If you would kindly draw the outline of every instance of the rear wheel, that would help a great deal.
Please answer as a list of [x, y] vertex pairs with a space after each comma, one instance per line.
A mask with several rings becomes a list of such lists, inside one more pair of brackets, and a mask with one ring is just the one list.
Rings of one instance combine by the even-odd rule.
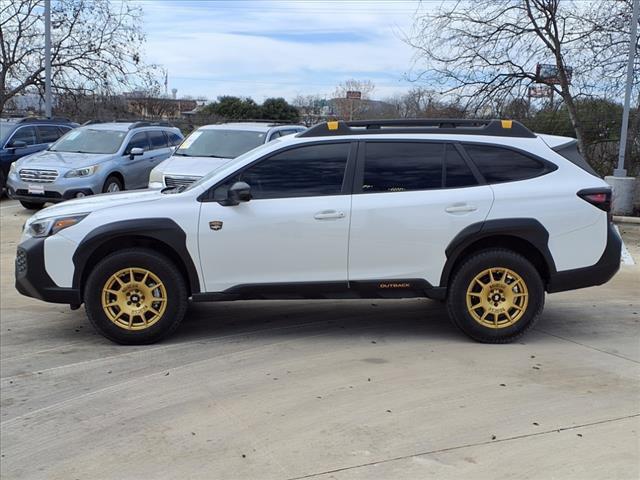
[[20, 200], [21, 205], [26, 209], [33, 210], [39, 210], [43, 208], [44, 207], [44, 203], [40, 202], [34, 202], [24, 201]]
[[88, 277], [84, 294], [86, 312], [91, 322], [97, 330], [112, 341], [123, 344], [146, 344], [153, 343], [170, 334], [177, 328], [184, 316], [187, 308], [187, 291], [183, 277], [173, 262], [153, 251], [140, 248], [122, 250], [110, 255], [97, 264]]
[[544, 304], [544, 287], [541, 277], [533, 265], [524, 257], [512, 251], [504, 249], [491, 249], [479, 252], [468, 258], [456, 271], [452, 280], [447, 301], [449, 314], [454, 323], [464, 332], [477, 341], [489, 343], [508, 343], [517, 339], [533, 326], [541, 314]]
[[104, 193], [109, 193], [121, 191], [123, 190], [123, 186], [122, 182], [118, 177], [114, 176], [109, 176], [105, 182], [102, 191]]

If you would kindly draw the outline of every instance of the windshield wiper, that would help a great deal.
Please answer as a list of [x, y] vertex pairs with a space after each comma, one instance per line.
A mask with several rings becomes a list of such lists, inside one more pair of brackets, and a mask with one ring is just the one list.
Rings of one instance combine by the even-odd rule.
[[181, 156], [190, 157], [191, 155], [186, 154], [182, 153], [174, 153], [174, 156]]
[[219, 158], [221, 159], [226, 158], [228, 157], [224, 157], [216, 155], [207, 155], [208, 158]]
[[161, 193], [165, 194], [169, 194], [180, 193], [185, 190], [188, 186], [189, 185], [180, 185], [178, 186], [166, 187], [161, 190]]

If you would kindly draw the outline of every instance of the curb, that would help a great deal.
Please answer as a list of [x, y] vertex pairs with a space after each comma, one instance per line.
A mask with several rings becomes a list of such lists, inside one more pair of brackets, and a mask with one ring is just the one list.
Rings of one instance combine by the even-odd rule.
[[640, 217], [620, 216], [613, 215], [613, 221], [616, 223], [637, 224], [640, 224]]

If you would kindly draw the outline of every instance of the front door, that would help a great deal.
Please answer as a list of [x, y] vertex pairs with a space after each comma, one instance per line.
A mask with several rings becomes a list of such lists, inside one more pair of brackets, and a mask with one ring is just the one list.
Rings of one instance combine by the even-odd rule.
[[[213, 201], [202, 202], [199, 224], [199, 251], [207, 292], [220, 292], [234, 287], [250, 285], [257, 289], [268, 284], [282, 284], [302, 288], [314, 288], [313, 284], [336, 282], [346, 287], [348, 236], [350, 216], [350, 186], [345, 178], [351, 147], [349, 142], [294, 147], [278, 152], [249, 165], [213, 189]], [[239, 180], [250, 185], [253, 199], [234, 206], [224, 206], [216, 200], [226, 200], [228, 188]]]
[[484, 221], [494, 200], [491, 187], [479, 184], [467, 163], [454, 145], [437, 142], [412, 142], [368, 141], [361, 151], [352, 204], [349, 264], [349, 280], [422, 279], [437, 287], [446, 259], [445, 250], [456, 234], [471, 224]]
[[[148, 184], [148, 179], [152, 160], [151, 157], [155, 154], [151, 149], [147, 132], [138, 132], [132, 136], [125, 150], [121, 160], [125, 181], [125, 189], [132, 189], [145, 188]], [[132, 148], [142, 148], [144, 151], [143, 155], [138, 155], [131, 158], [130, 153]]]

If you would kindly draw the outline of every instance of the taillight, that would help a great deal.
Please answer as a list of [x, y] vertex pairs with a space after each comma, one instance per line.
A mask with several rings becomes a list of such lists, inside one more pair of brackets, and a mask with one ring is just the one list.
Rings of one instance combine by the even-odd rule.
[[584, 200], [602, 210], [608, 213], [612, 212], [611, 211], [611, 204], [612, 194], [611, 189], [607, 188], [594, 188], [590, 189], [585, 189], [578, 192], [577, 195]]

